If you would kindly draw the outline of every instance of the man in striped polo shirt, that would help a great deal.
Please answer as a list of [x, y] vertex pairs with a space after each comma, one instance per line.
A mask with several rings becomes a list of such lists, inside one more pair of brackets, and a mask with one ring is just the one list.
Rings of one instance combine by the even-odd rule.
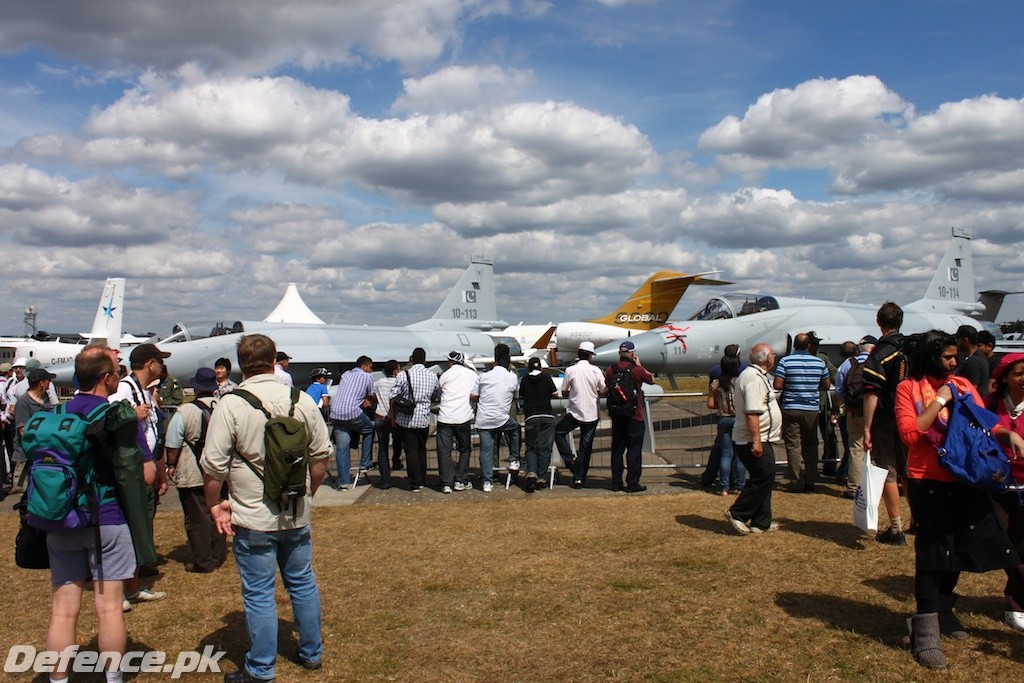
[[818, 472], [817, 420], [820, 407], [820, 391], [827, 391], [830, 385], [830, 378], [827, 366], [821, 359], [809, 353], [810, 336], [806, 333], [800, 333], [794, 338], [793, 353], [779, 360], [775, 370], [774, 388], [781, 392], [779, 401], [782, 412], [782, 428], [789, 468], [789, 476], [794, 485], [803, 480], [803, 485], [795, 490], [802, 492], [810, 492], [814, 490]]

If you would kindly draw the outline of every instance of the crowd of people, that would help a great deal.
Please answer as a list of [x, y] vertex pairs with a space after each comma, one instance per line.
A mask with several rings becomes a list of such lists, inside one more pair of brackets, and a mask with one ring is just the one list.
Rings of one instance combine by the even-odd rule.
[[[84, 529], [54, 530], [47, 537], [54, 597], [47, 649], [59, 651], [73, 643], [86, 581], [93, 580], [101, 651], [124, 652], [126, 637], [124, 613], [136, 605], [166, 598], [144, 579], [157, 575], [151, 525], [159, 500], [173, 481], [183, 512], [188, 572], [216, 572], [226, 560], [229, 536], [239, 574], [250, 641], [243, 668], [225, 676], [232, 683], [273, 680], [278, 652], [274, 585], [278, 569], [291, 600], [300, 642], [294, 660], [308, 669], [318, 668], [323, 657], [319, 592], [313, 572], [309, 517], [314, 493], [325, 480], [332, 451], [336, 460], [335, 489], [350, 488], [352, 472], [378, 468], [377, 487], [391, 488], [391, 471], [405, 468], [411, 493], [426, 487], [428, 429], [434, 412], [441, 493], [471, 490], [472, 429], [478, 431], [481, 489], [492, 492], [498, 444], [508, 444], [508, 467], [528, 493], [546, 486], [546, 473], [555, 448], [576, 489], [586, 486], [602, 397], [606, 398], [611, 429], [611, 487], [613, 491], [643, 492], [641, 452], [645, 426], [643, 385], [655, 383], [628, 340], [620, 345], [618, 362], [603, 370], [591, 363], [594, 344], [582, 342], [559, 387], [534, 358], [521, 378], [513, 371], [508, 347], [498, 344], [491, 368], [479, 374], [454, 350], [440, 375], [426, 369], [426, 351], [414, 348], [404, 369], [395, 359], [384, 362], [384, 376], [374, 381], [372, 358], [363, 356], [341, 376], [332, 397], [330, 370], [315, 368], [305, 391], [292, 388], [286, 367], [290, 358], [262, 334], [242, 336], [236, 353], [244, 381], [230, 381], [231, 361], [223, 357], [191, 378], [192, 401], [163, 365], [169, 354], [148, 343], [133, 348], [125, 375], [116, 352], [101, 345], [87, 345], [74, 362], [78, 393], [61, 409], [85, 417], [102, 405], [125, 405], [133, 419], [103, 432], [96, 444], [130, 449], [138, 475], [138, 505], [110, 492], [120, 485], [117, 467], [97, 456], [98, 533]], [[876, 314], [880, 334], [844, 344], [838, 368], [819, 352], [814, 332], [795, 335], [791, 354], [779, 359], [769, 343], [754, 344], [743, 362], [739, 346], [730, 344], [709, 378], [708, 407], [718, 412], [717, 437], [701, 483], [721, 496], [737, 496], [724, 514], [731, 528], [741, 536], [777, 531], [772, 512], [777, 460], [782, 454], [792, 492], [813, 493], [820, 477], [818, 436], [834, 422], [842, 433], [843, 457], [835, 476], [845, 480], [844, 496], [853, 498], [867, 462], [887, 470], [881, 499], [889, 524], [874, 537], [880, 544], [906, 545], [906, 532], [915, 533], [915, 613], [908, 621], [914, 658], [927, 668], [946, 668], [941, 638], [967, 635], [954, 612], [959, 572], [1005, 570], [1005, 622], [1024, 631], [1024, 506], [1016, 491], [992, 496], [958, 482], [939, 462], [938, 446], [956, 391], [986, 405], [999, 417], [995, 430], [1020, 482], [1024, 477], [1024, 353], [992, 358], [990, 341], [968, 326], [951, 335], [933, 330], [909, 344], [900, 333], [902, 309], [888, 302]], [[58, 406], [48, 371], [19, 358], [8, 368], [0, 365], [4, 447], [3, 491], [15, 486], [16, 463], [26, 461], [19, 437], [32, 416]], [[297, 480], [270, 482], [279, 457], [265, 431], [277, 419], [301, 427], [301, 467]], [[906, 496], [912, 519], [907, 530], [901, 515], [901, 490]], [[566, 398], [565, 415], [555, 420], [554, 398]], [[571, 447], [571, 434], [579, 429], [579, 447]], [[111, 669], [106, 680], [120, 681], [120, 672]], [[350, 450], [359, 449], [355, 468]]]
[[[1024, 509], [1020, 489], [1024, 473], [1024, 354], [1012, 353], [993, 359], [994, 340], [965, 325], [952, 334], [936, 330], [906, 338], [900, 332], [904, 312], [891, 301], [878, 309], [879, 339], [871, 335], [843, 344], [843, 363], [835, 369], [815, 353], [813, 332], [795, 335], [792, 354], [777, 360], [770, 344], [758, 343], [749, 351], [749, 366], [736, 376], [738, 347], [731, 344], [711, 380], [709, 406], [720, 410], [718, 438], [701, 484], [712, 488], [717, 470], [722, 496], [734, 492], [737, 457], [748, 477], [725, 516], [732, 529], [743, 535], [777, 530], [770, 506], [775, 485], [776, 445], [784, 441], [791, 492], [812, 493], [819, 475], [817, 434], [822, 412], [841, 424], [845, 454], [836, 476], [848, 478], [843, 497], [854, 498], [868, 462], [886, 471], [881, 502], [888, 517], [888, 527], [874, 536], [879, 543], [905, 547], [908, 530], [915, 535], [914, 614], [908, 621], [912, 652], [918, 663], [933, 670], [947, 667], [941, 637], [963, 638], [968, 636], [954, 611], [957, 595], [954, 591], [961, 571], [980, 572], [1002, 569], [1007, 575], [1004, 621], [1011, 627], [1024, 632]], [[983, 403], [999, 417], [992, 431], [1010, 462], [1012, 475], [1009, 489], [993, 494], [961, 482], [939, 461], [955, 400]], [[913, 521], [906, 530], [901, 514], [901, 490], [905, 493]], [[835, 380], [835, 402], [831, 408], [821, 399]]]

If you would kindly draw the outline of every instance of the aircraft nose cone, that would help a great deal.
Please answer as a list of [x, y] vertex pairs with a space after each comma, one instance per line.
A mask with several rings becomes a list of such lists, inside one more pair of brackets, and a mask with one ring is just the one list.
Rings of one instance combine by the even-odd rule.
[[[664, 371], [666, 361], [665, 354], [665, 345], [659, 334], [652, 332], [645, 332], [628, 338], [635, 346], [635, 353], [645, 367], [652, 372], [658, 373]], [[606, 366], [617, 362], [619, 357], [619, 344], [624, 340], [620, 340], [597, 348], [594, 360], [596, 364]]]

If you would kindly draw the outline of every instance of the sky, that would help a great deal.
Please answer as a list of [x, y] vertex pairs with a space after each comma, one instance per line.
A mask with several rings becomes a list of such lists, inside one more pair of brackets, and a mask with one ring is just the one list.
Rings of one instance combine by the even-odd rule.
[[[309, 307], [329, 323], [406, 324], [430, 317], [475, 253], [494, 258], [499, 314], [511, 323], [580, 320], [607, 315], [655, 270], [719, 271], [740, 290], [877, 303], [920, 299], [956, 225], [971, 229], [977, 289], [1024, 290], [1024, 4], [1007, 0], [877, 2], [628, 0], [188, 0], [4, 0], [0, 13], [0, 334], [21, 333], [23, 309], [34, 305], [40, 330], [87, 330], [106, 277], [127, 277], [124, 330], [161, 332], [176, 321], [262, 319], [275, 307], [288, 282], [295, 282]], [[676, 308], [676, 318], [691, 314], [712, 292], [693, 287]], [[1024, 318], [1024, 296], [1009, 298], [999, 320]]]

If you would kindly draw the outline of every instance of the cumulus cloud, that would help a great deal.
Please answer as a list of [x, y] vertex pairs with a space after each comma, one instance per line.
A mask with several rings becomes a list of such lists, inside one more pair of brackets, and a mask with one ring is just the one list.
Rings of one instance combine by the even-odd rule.
[[534, 84], [535, 79], [532, 71], [521, 69], [508, 69], [493, 65], [483, 66], [451, 66], [420, 78], [408, 78], [403, 81], [403, 93], [391, 107], [391, 112], [446, 113], [478, 108], [483, 105], [515, 101], [523, 88]]
[[344, 94], [312, 87], [286, 77], [204, 79], [188, 69], [172, 82], [153, 76], [108, 107], [93, 114], [75, 138], [48, 135], [23, 141], [16, 151], [25, 158], [48, 159], [70, 156], [83, 166], [113, 167], [135, 166], [177, 179], [204, 168], [253, 171], [275, 169], [290, 179], [315, 186], [335, 187], [353, 181], [380, 191], [396, 193], [423, 203], [495, 200], [516, 196], [520, 201], [537, 202], [573, 195], [619, 191], [656, 170], [659, 162], [648, 140], [636, 127], [567, 102], [524, 102], [508, 104], [485, 110], [378, 120], [354, 115]]
[[170, 3], [159, 0], [53, 0], [49, 2], [14, 1], [0, 4], [0, 45], [6, 51], [18, 51], [40, 44], [68, 57], [102, 67], [115, 66], [172, 69], [186, 63], [199, 63], [214, 71], [256, 72], [291, 62], [308, 68], [331, 64], [352, 64], [363, 58], [391, 60], [413, 67], [437, 59], [458, 36], [460, 23], [496, 14], [512, 14], [529, 18], [543, 13], [543, 7], [532, 1], [510, 2], [503, 0], [363, 0], [329, 3], [313, 0], [251, 0], [241, 3], [230, 0], [192, 0]]
[[92, 178], [74, 181], [19, 164], [0, 165], [0, 219], [10, 240], [19, 245], [58, 245], [79, 247], [97, 245], [124, 246], [155, 243], [176, 235], [183, 235], [196, 224], [197, 216], [191, 197], [184, 193], [168, 193], [155, 190], [129, 187], [104, 178]]
[[771, 167], [802, 167], [827, 165], [837, 150], [855, 143], [863, 136], [872, 132], [880, 132], [893, 125], [889, 119], [898, 119], [912, 112], [912, 108], [874, 76], [852, 76], [844, 79], [817, 79], [804, 82], [793, 88], [778, 89], [763, 95], [749, 107], [743, 117], [729, 116], [702, 134], [698, 142], [699, 149], [720, 154], [720, 164], [728, 170], [742, 173], [759, 172]]

